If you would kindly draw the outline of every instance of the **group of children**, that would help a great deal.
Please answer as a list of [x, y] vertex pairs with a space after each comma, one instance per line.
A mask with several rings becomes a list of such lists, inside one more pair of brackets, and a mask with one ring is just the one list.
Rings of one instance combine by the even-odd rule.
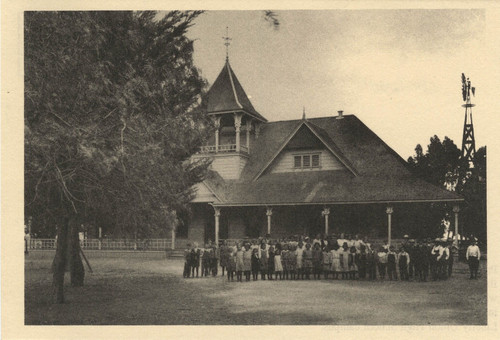
[[433, 280], [444, 279], [451, 275], [453, 260], [450, 250], [451, 244], [437, 239], [432, 246], [429, 242], [406, 240], [397, 253], [394, 246], [380, 246], [376, 252], [367, 241], [363, 241], [357, 236], [351, 239], [337, 238], [322, 239], [319, 235], [313, 240], [307, 238], [295, 240], [284, 240], [272, 241], [265, 239], [241, 242], [229, 247], [224, 240], [220, 248], [210, 243], [202, 250], [195, 244], [185, 252], [185, 262], [184, 277], [198, 277], [198, 269], [201, 264], [201, 276], [216, 275], [219, 260], [223, 275], [227, 275], [228, 281], [234, 281], [234, 275], [237, 281], [242, 282], [244, 276], [246, 281], [258, 280], [259, 276], [261, 280], [284, 280], [312, 279], [320, 279], [321, 274], [327, 280], [330, 276], [334, 279], [368, 279], [373, 280], [379, 277], [384, 280], [386, 276], [391, 280], [407, 280], [414, 278], [426, 282], [430, 271]]

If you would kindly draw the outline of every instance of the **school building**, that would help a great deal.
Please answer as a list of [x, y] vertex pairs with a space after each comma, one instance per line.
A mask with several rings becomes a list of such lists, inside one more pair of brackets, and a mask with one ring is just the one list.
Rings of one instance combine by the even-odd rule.
[[192, 214], [187, 225], [177, 232], [177, 237], [203, 243], [209, 240], [253, 238], [269, 233], [273, 238], [302, 234], [360, 233], [364, 235], [375, 233], [390, 240], [393, 233], [403, 234], [403, 226], [397, 218], [398, 211], [411, 211], [411, 205], [445, 202], [454, 206], [454, 228], [458, 230], [459, 202], [464, 200], [456, 194], [430, 184], [412, 175], [403, 159], [354, 115], [344, 115], [341, 110], [327, 117], [303, 119], [270, 122], [254, 108], [227, 59], [225, 64], [208, 93], [206, 114], [213, 118], [216, 128], [213, 136], [194, 158], [210, 157], [213, 161], [207, 178], [196, 186], [196, 196], [191, 202]]

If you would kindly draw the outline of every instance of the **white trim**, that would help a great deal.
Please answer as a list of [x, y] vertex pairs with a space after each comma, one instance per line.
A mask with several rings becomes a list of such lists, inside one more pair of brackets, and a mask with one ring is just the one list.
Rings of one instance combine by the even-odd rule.
[[346, 167], [356, 176], [358, 176], [357, 172], [348, 164], [344, 161], [343, 160], [334, 150], [330, 148], [326, 142], [310, 127], [307, 121], [304, 121], [304, 123], [311, 131], [326, 147], [342, 164]]
[[237, 93], [236, 92], [234, 83], [232, 77], [231, 73], [231, 69], [229, 65], [229, 62], [227, 62], [226, 65], [228, 71], [229, 77], [232, 87], [234, 95], [236, 102], [240, 108], [241, 109], [243, 109], [243, 107], [240, 103], [238, 99]]
[[[215, 198], [221, 202], [223, 201], [220, 198], [210, 186], [210, 185], [207, 184], [205, 180], [201, 182], [199, 182], [205, 185], [208, 189], [215, 197]], [[195, 203], [194, 201], [193, 203]]]
[[306, 120], [302, 120], [281, 146], [271, 159], [255, 177], [254, 175], [253, 181], [256, 181], [272, 163], [276, 158], [283, 150], [285, 147], [303, 125], [305, 125], [320, 141], [344, 166], [356, 176], [359, 174], [348, 164], [335, 152], [331, 149], [328, 145], [309, 125]]
[[[320, 151], [304, 151], [302, 152], [295, 152], [291, 153], [291, 154], [293, 158], [293, 165], [292, 169], [295, 170], [312, 170], [316, 169], [320, 170], [322, 168], [321, 161], [322, 152]], [[306, 156], [310, 156], [310, 166], [306, 167], [304, 167], [303, 162], [303, 157]], [[299, 167], [295, 167], [295, 157], [301, 157], [301, 166]], [[318, 166], [313, 166], [313, 162], [312, 159], [314, 155], [318, 156]]]
[[462, 202], [464, 201], [463, 197], [458, 199], [450, 199], [412, 200], [395, 200], [389, 201], [385, 200], [375, 201], [347, 201], [333, 202], [329, 201], [323, 202], [300, 202], [278, 203], [229, 203], [211, 204], [216, 206], [225, 207], [240, 207], [263, 206], [289, 206], [312, 205], [337, 205], [360, 204], [379, 204], [402, 203], [424, 203], [447, 202]]

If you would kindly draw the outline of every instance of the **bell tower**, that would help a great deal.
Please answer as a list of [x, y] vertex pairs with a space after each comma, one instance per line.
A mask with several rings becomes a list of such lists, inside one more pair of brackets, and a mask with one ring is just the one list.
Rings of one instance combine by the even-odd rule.
[[225, 179], [239, 179], [240, 174], [248, 159], [253, 142], [258, 136], [261, 124], [268, 121], [256, 111], [231, 67], [229, 60], [228, 48], [231, 40], [227, 35], [223, 37], [226, 48], [226, 57], [225, 64], [207, 94], [207, 113], [214, 121], [215, 129], [213, 137], [209, 140], [208, 144], [202, 147], [199, 157], [213, 157], [212, 168], [218, 172]]

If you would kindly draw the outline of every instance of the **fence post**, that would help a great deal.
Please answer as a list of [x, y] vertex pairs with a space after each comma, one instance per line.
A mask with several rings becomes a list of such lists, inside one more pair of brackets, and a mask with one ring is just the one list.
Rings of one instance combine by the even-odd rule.
[[174, 250], [175, 250], [175, 228], [172, 228], [171, 235], [171, 249]]

